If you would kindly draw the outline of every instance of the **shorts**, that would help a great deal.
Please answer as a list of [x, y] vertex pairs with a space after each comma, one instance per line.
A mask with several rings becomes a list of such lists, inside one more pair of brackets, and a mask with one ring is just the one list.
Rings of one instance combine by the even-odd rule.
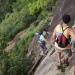
[[56, 50], [59, 54], [60, 51], [64, 56], [64, 57], [68, 57], [72, 56], [72, 52], [71, 49], [62, 50], [62, 51], [56, 49]]
[[67, 49], [63, 51], [62, 50], [64, 57], [68, 57], [72, 56], [72, 52], [71, 49]]
[[46, 46], [47, 45], [41, 44], [40, 45], [41, 48], [46, 50], [47, 49]]

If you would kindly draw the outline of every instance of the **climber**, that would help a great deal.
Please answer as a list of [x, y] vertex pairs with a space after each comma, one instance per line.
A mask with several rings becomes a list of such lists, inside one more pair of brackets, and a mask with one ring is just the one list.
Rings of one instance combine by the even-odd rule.
[[41, 55], [46, 55], [48, 51], [47, 46], [46, 47], [47, 43], [47, 38], [50, 36], [47, 34], [50, 34], [46, 32], [46, 30], [41, 31], [43, 32], [36, 33], [37, 37], [37, 41], [40, 47], [41, 51]]
[[43, 31], [40, 36], [39, 40], [39, 44], [42, 50], [43, 50], [43, 54], [45, 54], [46, 56], [47, 52], [47, 47], [46, 46], [47, 42], [46, 37], [46, 33], [47, 32]]
[[[69, 23], [71, 19], [69, 15], [64, 14], [62, 17], [62, 21], [56, 26], [53, 33], [53, 37], [55, 48], [58, 54], [59, 60], [59, 66], [61, 66], [65, 65], [66, 67], [69, 66], [69, 61], [68, 60], [71, 55], [72, 55], [71, 48], [71, 43], [70, 45], [71, 37], [74, 41], [75, 39], [75, 34], [73, 30], [69, 25]], [[62, 55], [63, 53], [63, 57], [62, 59]]]

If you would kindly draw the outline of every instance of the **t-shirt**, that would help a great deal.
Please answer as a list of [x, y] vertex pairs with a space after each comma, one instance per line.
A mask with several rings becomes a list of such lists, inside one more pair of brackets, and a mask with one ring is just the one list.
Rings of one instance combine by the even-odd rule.
[[45, 39], [43, 35], [41, 35], [40, 38], [41, 41], [45, 41]]
[[43, 35], [40, 35], [40, 37], [38, 41], [40, 44], [44, 41], [45, 41], [45, 39]]

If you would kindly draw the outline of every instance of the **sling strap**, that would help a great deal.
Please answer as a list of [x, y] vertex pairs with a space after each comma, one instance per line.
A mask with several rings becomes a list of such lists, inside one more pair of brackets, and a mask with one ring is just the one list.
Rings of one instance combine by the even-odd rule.
[[70, 27], [68, 25], [64, 30], [62, 25], [61, 24], [62, 30], [63, 32], [68, 28]]

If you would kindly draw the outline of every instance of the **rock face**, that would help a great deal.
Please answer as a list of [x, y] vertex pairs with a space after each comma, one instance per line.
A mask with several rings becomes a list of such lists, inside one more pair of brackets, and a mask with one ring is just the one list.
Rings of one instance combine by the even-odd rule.
[[56, 25], [61, 21], [61, 18], [63, 14], [69, 14], [71, 16], [71, 20], [70, 24], [71, 26], [74, 25], [75, 15], [75, 0], [60, 0], [57, 6], [57, 10], [55, 10], [55, 14], [52, 20], [51, 27], [48, 29], [51, 30], [52, 29], [53, 30]]
[[[75, 75], [75, 53], [73, 53], [69, 60], [70, 64], [67, 68], [64, 69], [64, 72], [60, 72], [62, 71], [57, 69], [58, 61], [57, 53], [56, 51], [53, 55], [52, 53], [52, 56], [48, 56], [50, 55], [50, 51], [47, 56], [45, 58], [41, 63], [34, 74], [35, 75]], [[60, 0], [60, 1], [57, 8], [56, 12], [52, 20], [51, 25], [49, 29], [51, 31], [53, 31], [54, 27], [61, 21], [61, 18], [63, 14], [69, 14], [71, 16], [71, 20], [70, 24], [71, 26], [74, 25], [75, 15], [75, 0]]]
[[36, 40], [36, 37], [34, 37], [28, 48], [28, 52], [27, 56], [30, 56], [32, 53], [33, 51], [34, 53], [35, 58], [34, 56], [35, 59], [34, 62], [35, 62], [39, 59], [40, 55], [40, 47]]
[[[41, 63], [37, 69], [34, 75], [75, 75], [75, 53], [71, 56], [69, 60], [70, 64], [67, 68], [57, 69], [58, 61], [58, 59], [57, 52], [53, 53], [51, 57], [50, 55], [50, 51], [47, 56], [45, 58]], [[63, 71], [63, 72], [62, 73], [62, 71]]]

